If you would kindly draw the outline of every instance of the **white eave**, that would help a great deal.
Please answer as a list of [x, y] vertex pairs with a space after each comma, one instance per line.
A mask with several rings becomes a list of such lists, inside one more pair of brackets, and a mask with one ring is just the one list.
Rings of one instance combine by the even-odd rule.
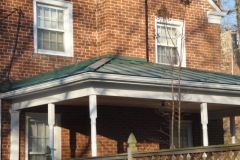
[[217, 6], [213, 0], [208, 0], [208, 1], [213, 7], [216, 11], [221, 12], [221, 9]]
[[[22, 97], [22, 96], [36, 93], [48, 90], [51, 90], [55, 88], [66, 86], [78, 85], [78, 84], [86, 82], [96, 82], [109, 83], [109, 82], [117, 84], [125, 84], [132, 85], [132, 84], [152, 86], [165, 86], [169, 87], [170, 81], [169, 79], [152, 78], [148, 77], [130, 76], [125, 75], [109, 74], [104, 73], [88, 72], [89, 73], [85, 73], [68, 77], [55, 80], [31, 86], [27, 86], [23, 88], [8, 92], [0, 94], [0, 99], [9, 98]], [[234, 85], [215, 83], [204, 82], [199, 82], [187, 81], [181, 80], [181, 88], [194, 88], [194, 90], [201, 90], [210, 91], [208, 90], [226, 93], [239, 93], [240, 89], [240, 85]], [[177, 84], [175, 81], [172, 83]]]
[[221, 24], [221, 20], [227, 13], [226, 12], [216, 11], [208, 11], [207, 13], [208, 23]]

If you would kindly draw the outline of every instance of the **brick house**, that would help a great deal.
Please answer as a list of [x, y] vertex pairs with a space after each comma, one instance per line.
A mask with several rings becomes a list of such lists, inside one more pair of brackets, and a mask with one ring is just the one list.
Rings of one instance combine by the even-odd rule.
[[[233, 117], [239, 114], [238, 106], [239, 102], [239, 77], [213, 72], [220, 71], [221, 56], [219, 23], [224, 14], [212, 0], [205, 0], [193, 1], [190, 7], [186, 7], [178, 1], [138, 0], [134, 1], [126, 0], [117, 1], [107, 0], [64, 1], [51, 0], [4, 0], [0, 2], [1, 7], [1, 31], [0, 52], [1, 62], [0, 69], [1, 91], [0, 95], [1, 119], [1, 159], [8, 160], [23, 159], [27, 160], [43, 159], [46, 145], [51, 146], [53, 159], [67, 159], [77, 157], [104, 155], [126, 152], [127, 138], [132, 131], [138, 140], [139, 151], [169, 148], [170, 138], [158, 131], [160, 127], [166, 132], [170, 133], [168, 125], [169, 121], [156, 114], [156, 110], [168, 104], [171, 99], [171, 92], [168, 72], [171, 68], [165, 54], [167, 50], [172, 60], [173, 65], [177, 65], [181, 59], [183, 69], [181, 71], [182, 94], [188, 93], [189, 98], [185, 99], [186, 106], [184, 112], [187, 113], [182, 122], [183, 135], [182, 146], [187, 147], [204, 145], [223, 144], [223, 133], [221, 117], [231, 116], [232, 135], [234, 136], [234, 124]], [[164, 9], [164, 5], [171, 13], [171, 19], [167, 24], [169, 35], [161, 31], [166, 29], [166, 25], [156, 15], [157, 10]], [[181, 49], [181, 56], [176, 55], [177, 49]], [[16, 47], [16, 33], [18, 33], [18, 42]]]

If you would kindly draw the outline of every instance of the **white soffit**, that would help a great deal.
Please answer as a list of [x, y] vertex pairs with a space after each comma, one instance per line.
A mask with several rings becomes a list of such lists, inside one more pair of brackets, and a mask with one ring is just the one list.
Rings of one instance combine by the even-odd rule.
[[221, 9], [217, 6], [213, 0], [207, 0], [212, 6], [216, 11], [221, 12]]
[[215, 10], [208, 11], [207, 13], [208, 23], [219, 24], [221, 24], [221, 20], [226, 14], [226, 12], [222, 12], [222, 11], [216, 4], [213, 0], [207, 0], [208, 2]]
[[207, 13], [208, 23], [221, 24], [221, 20], [226, 14], [226, 12], [211, 11], [208, 11]]

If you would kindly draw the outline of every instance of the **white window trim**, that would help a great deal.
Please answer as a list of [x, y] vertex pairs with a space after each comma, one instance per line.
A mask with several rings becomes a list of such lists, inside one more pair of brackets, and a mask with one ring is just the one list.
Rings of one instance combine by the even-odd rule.
[[[34, 51], [35, 53], [39, 53], [53, 55], [64, 56], [68, 57], [72, 57], [74, 56], [73, 51], [73, 22], [72, 9], [73, 11], [72, 3], [70, 2], [65, 1], [47, 0], [33, 0], [34, 19]], [[37, 23], [37, 3], [45, 5], [50, 5], [62, 8], [64, 8], [64, 20], [66, 19], [69, 21], [64, 21], [64, 31], [65, 29], [64, 36], [64, 44], [65, 52], [61, 52], [48, 50], [44, 50], [38, 49], [37, 40], [37, 28], [38, 30]]]
[[[192, 131], [192, 121], [190, 120], [181, 120], [181, 129], [183, 126], [187, 128], [188, 132], [188, 147], [192, 147], [193, 146]], [[171, 126], [171, 122], [173, 121], [170, 121], [169, 124], [170, 128], [169, 126], [169, 130], [170, 134], [169, 133], [170, 137], [171, 137], [172, 137]], [[178, 127], [178, 123], [176, 121], [174, 124], [174, 127]], [[170, 144], [172, 144], [171, 138], [170, 139]], [[177, 147], [176, 145], [175, 147]]]
[[[182, 63], [181, 67], [186, 67], [186, 59], [185, 42], [185, 38], [184, 40], [185, 34], [185, 22], [181, 20], [173, 19], [172, 19], [167, 22], [167, 25], [172, 26], [178, 26], [180, 31], [180, 32], [184, 31], [182, 32], [184, 33], [179, 33], [183, 35], [183, 37], [179, 36], [177, 40], [178, 41], [178, 45], [177, 46], [179, 52], [179, 49], [182, 49], [182, 54], [181, 59]], [[155, 62], [158, 63], [158, 57], [157, 53], [158, 49], [158, 44], [156, 36], [155, 38]], [[160, 17], [160, 19], [156, 17], [155, 18], [155, 35], [157, 35], [157, 26], [160, 22], [161, 25], [162, 21]], [[182, 48], [181, 45], [181, 41], [182, 41], [181, 39], [183, 38]], [[179, 66], [177, 65], [176, 65], [174, 66]], [[166, 65], [168, 65], [167, 63]]]
[[[60, 114], [56, 114], [56, 123], [54, 127], [54, 148], [56, 149], [54, 153], [54, 160], [61, 160], [61, 126], [61, 116]], [[48, 119], [48, 114], [46, 113], [34, 113], [29, 112], [25, 113], [25, 145], [25, 160], [28, 160], [28, 135], [29, 137], [28, 133], [29, 127], [28, 129], [29, 124], [28, 123], [30, 118], [43, 119]]]

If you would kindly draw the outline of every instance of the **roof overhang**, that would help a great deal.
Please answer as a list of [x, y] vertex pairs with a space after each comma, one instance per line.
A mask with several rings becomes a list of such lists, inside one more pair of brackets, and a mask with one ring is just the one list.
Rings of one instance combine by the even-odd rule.
[[[171, 100], [172, 93], [170, 88], [171, 84], [171, 80], [169, 79], [154, 78], [138, 76], [133, 76], [101, 73], [91, 72], [87, 72], [47, 82], [30, 86], [0, 94], [0, 99], [12, 99], [12, 108], [17, 110], [51, 103], [55, 103], [72, 99], [88, 96], [93, 94], [101, 96], [113, 96], [124, 97], [141, 98], [152, 99]], [[223, 104], [234, 105], [239, 105], [240, 89], [240, 85], [231, 85], [217, 84], [202, 82], [181, 81], [181, 86], [182, 94], [188, 95], [182, 100], [188, 102]], [[177, 81], [172, 81], [176, 89], [178, 88]]]
[[221, 12], [221, 8], [220, 10], [219, 6], [217, 6], [215, 2], [212, 0], [208, 0], [208, 2], [216, 11]]

